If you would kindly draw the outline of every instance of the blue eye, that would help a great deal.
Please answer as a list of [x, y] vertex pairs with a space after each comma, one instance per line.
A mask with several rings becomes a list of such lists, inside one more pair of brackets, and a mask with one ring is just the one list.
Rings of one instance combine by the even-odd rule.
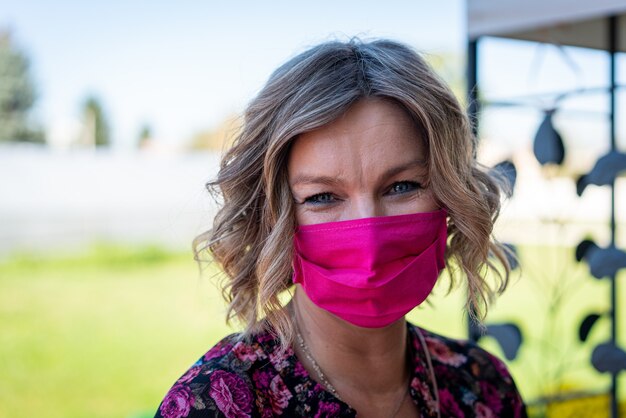
[[410, 181], [400, 181], [402, 182], [397, 182], [393, 184], [389, 190], [389, 194], [402, 194], [410, 192], [422, 188], [421, 184], [416, 182]]
[[318, 204], [326, 204], [333, 203], [335, 200], [331, 193], [320, 193], [315, 195], [308, 197], [304, 200], [305, 203]]

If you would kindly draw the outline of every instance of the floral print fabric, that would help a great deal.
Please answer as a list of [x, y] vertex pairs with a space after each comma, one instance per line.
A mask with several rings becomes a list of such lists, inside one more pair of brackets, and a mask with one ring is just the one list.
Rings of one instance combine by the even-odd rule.
[[[241, 341], [236, 333], [222, 340], [197, 361], [171, 388], [160, 405], [155, 418], [210, 417], [242, 418], [247, 417], [357, 417], [357, 411], [339, 400], [310, 377], [291, 349], [281, 353], [279, 343], [269, 334], [256, 335], [250, 342]], [[410, 385], [410, 394], [422, 417], [437, 417], [437, 401], [426, 358], [417, 333], [421, 332], [430, 355], [436, 379], [441, 417], [526, 417], [525, 407], [506, 366], [498, 359], [476, 345], [468, 342], [449, 339], [407, 324], [409, 332], [412, 377]]]

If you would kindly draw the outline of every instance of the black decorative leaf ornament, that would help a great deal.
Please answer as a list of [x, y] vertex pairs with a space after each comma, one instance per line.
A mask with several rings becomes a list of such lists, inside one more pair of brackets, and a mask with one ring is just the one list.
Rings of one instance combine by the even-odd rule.
[[589, 265], [591, 274], [596, 278], [600, 279], [601, 278], [615, 275], [617, 271], [623, 268], [626, 268], [626, 252], [620, 249], [613, 247], [594, 250], [587, 259]]
[[601, 318], [601, 315], [596, 313], [591, 313], [586, 316], [582, 322], [579, 329], [579, 340], [584, 343], [587, 339], [591, 330], [599, 318]]
[[580, 261], [585, 260], [589, 266], [589, 270], [592, 276], [598, 279], [609, 276], [613, 276], [621, 269], [626, 268], [626, 252], [615, 247], [601, 248], [593, 241], [586, 239], [576, 246], [576, 260]]
[[493, 336], [502, 349], [505, 356], [508, 360], [512, 360], [516, 358], [523, 339], [520, 329], [516, 324], [510, 323], [504, 323], [500, 324], [495, 324], [487, 325], [487, 335]]
[[577, 261], [579, 262], [583, 260], [588, 258], [593, 252], [600, 249], [595, 242], [589, 239], [584, 239], [586, 240], [581, 241], [576, 248], [575, 255]]
[[620, 249], [614, 247], [604, 248], [599, 247], [591, 240], [587, 239], [579, 243], [575, 253], [577, 261], [585, 260], [589, 266], [591, 274], [596, 278], [599, 279], [609, 276], [614, 276], [619, 269], [626, 268], [626, 252]]
[[541, 165], [552, 164], [561, 165], [565, 157], [565, 151], [563, 141], [560, 135], [555, 129], [552, 122], [552, 117], [555, 111], [554, 109], [546, 111], [546, 115], [538, 130], [534, 140], [533, 149], [534, 155]]
[[576, 184], [576, 190], [578, 197], [582, 196], [583, 193], [588, 184], [587, 177], [587, 175], [582, 175], [577, 179]]
[[590, 172], [577, 180], [577, 193], [580, 196], [586, 187], [591, 184], [600, 186], [611, 184], [616, 177], [622, 172], [626, 171], [626, 153], [622, 153], [615, 151], [611, 151], [598, 159]]
[[616, 373], [623, 370], [626, 370], [626, 352], [620, 348], [611, 343], [603, 343], [596, 347], [593, 352], [591, 361], [594, 368], [600, 372]]

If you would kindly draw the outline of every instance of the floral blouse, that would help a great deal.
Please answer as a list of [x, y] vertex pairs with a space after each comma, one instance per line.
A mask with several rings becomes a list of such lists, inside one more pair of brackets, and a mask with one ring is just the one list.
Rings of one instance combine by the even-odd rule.
[[[255, 417], [357, 417], [357, 412], [334, 396], [311, 378], [291, 349], [281, 353], [279, 343], [269, 334], [259, 334], [249, 343], [241, 341], [235, 333], [222, 340], [197, 361], [173, 386], [162, 401], [155, 417], [171, 418], [192, 417], [223, 417], [232, 418]], [[441, 417], [527, 417], [524, 404], [505, 365], [498, 359], [473, 343], [449, 339], [420, 329], [429, 352], [436, 379]], [[416, 327], [408, 323], [412, 365], [412, 377], [409, 392], [422, 417], [437, 417], [437, 402], [428, 366]]]

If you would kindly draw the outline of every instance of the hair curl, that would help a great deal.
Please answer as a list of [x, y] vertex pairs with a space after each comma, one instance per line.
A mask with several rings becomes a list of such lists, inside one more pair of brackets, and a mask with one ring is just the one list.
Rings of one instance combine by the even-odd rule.
[[[429, 181], [435, 198], [448, 212], [448, 246], [445, 260], [449, 268], [454, 261], [450, 290], [458, 281], [458, 276], [464, 276], [467, 289], [467, 310], [474, 319], [482, 319], [494, 294], [502, 292], [507, 286], [510, 270], [503, 247], [492, 239], [493, 226], [500, 210], [501, 188], [499, 182], [476, 161], [476, 140], [466, 113], [448, 87], [435, 73], [421, 56], [403, 44], [388, 40], [362, 41], [353, 39], [347, 42], [332, 41], [318, 45], [293, 58], [277, 69], [245, 111], [242, 129], [223, 158], [217, 179], [207, 184], [207, 188], [222, 197], [223, 203], [214, 220], [213, 228], [194, 239], [194, 249], [197, 261], [201, 252], [208, 250], [221, 266], [225, 275], [223, 295], [228, 304], [227, 321], [237, 317], [245, 326], [244, 337], [265, 328], [277, 334], [285, 346], [293, 341], [293, 325], [280, 300], [279, 295], [292, 287], [292, 244], [295, 225], [293, 202], [287, 179], [287, 161], [290, 145], [298, 135], [318, 128], [336, 119], [360, 98], [379, 97], [399, 103], [416, 122], [419, 127], [427, 149]], [[484, 278], [487, 269], [494, 269], [496, 279], [492, 286]], [[489, 259], [490, 254], [498, 258], [505, 269], [498, 271]]]

